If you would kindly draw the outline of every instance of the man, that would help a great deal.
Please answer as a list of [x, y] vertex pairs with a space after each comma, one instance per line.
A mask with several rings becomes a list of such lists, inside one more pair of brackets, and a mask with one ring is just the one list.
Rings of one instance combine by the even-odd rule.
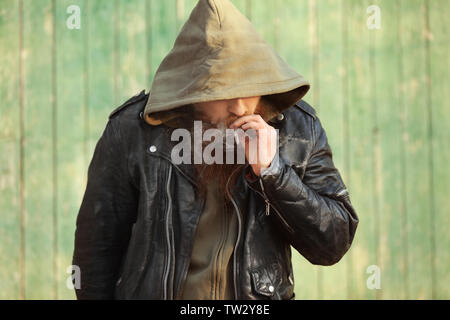
[[[257, 33], [249, 21], [227, 0], [200, 0], [180, 32], [172, 49], [158, 68], [149, 94], [142, 92], [112, 112], [102, 136], [98, 142], [88, 172], [88, 183], [77, 220], [73, 264], [80, 267], [80, 287], [76, 291], [78, 299], [293, 299], [295, 295], [291, 251], [291, 245], [312, 264], [329, 265], [337, 263], [350, 248], [358, 223], [358, 217], [350, 202], [348, 191], [332, 161], [332, 155], [325, 132], [313, 108], [301, 99], [309, 89], [309, 83], [287, 65]], [[254, 131], [254, 135], [239, 139], [230, 146], [214, 150], [214, 157], [243, 148], [245, 155], [244, 163], [236, 161], [238, 152], [232, 154], [233, 163], [211, 163], [176, 160], [180, 137], [178, 129], [188, 131], [192, 143], [196, 144], [195, 124], [202, 124], [200, 148], [212, 142], [204, 139], [208, 129]], [[256, 161], [249, 161], [253, 144], [258, 151]], [[194, 146], [187, 158], [193, 160], [198, 149]]]

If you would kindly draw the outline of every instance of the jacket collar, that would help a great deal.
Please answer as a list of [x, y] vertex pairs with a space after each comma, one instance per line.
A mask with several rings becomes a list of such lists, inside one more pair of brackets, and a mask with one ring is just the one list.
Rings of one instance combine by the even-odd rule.
[[169, 133], [169, 129], [166, 125], [162, 124], [157, 126], [150, 126], [151, 128], [150, 137], [147, 141], [146, 152], [152, 156], [159, 157], [168, 161], [188, 179], [192, 184], [197, 185], [195, 181], [195, 173], [194, 166], [189, 164], [184, 163], [178, 164], [173, 163], [171, 158], [171, 154], [173, 147], [179, 142], [175, 141], [171, 141]]
[[[172, 161], [171, 157], [171, 153], [173, 148], [179, 141], [171, 141], [169, 134], [169, 129], [166, 125], [162, 124], [157, 126], [148, 126], [152, 128], [149, 135], [150, 137], [147, 141], [146, 150], [149, 155], [161, 158], [169, 162], [184, 176], [194, 185], [198, 187], [195, 177], [195, 169], [193, 165], [184, 163], [176, 164]], [[246, 163], [241, 173], [241, 175], [250, 164]]]

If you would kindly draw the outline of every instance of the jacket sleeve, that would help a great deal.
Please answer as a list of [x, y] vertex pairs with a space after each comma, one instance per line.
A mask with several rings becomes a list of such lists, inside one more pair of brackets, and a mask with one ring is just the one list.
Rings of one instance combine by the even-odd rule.
[[267, 203], [272, 209], [274, 218], [295, 249], [313, 264], [322, 265], [331, 265], [336, 263], [342, 258], [349, 248], [353, 240], [358, 223], [358, 217], [350, 201], [349, 195], [338, 171], [335, 167], [332, 160], [332, 153], [324, 130], [318, 118], [314, 122], [314, 145], [306, 167], [304, 176], [300, 178], [295, 169], [285, 163], [281, 156], [277, 165], [272, 165], [256, 179], [249, 179], [249, 184], [261, 192]]
[[78, 266], [80, 271], [80, 288], [75, 287], [77, 299], [113, 299], [115, 284], [123, 255], [128, 243], [131, 231], [131, 227], [136, 215], [137, 203], [136, 193], [128, 173], [127, 162], [127, 154], [120, 140], [119, 132], [114, 126], [113, 120], [109, 120], [103, 133], [97, 144], [91, 161], [88, 170], [87, 186], [77, 218], [76, 223], [74, 250], [72, 264]]

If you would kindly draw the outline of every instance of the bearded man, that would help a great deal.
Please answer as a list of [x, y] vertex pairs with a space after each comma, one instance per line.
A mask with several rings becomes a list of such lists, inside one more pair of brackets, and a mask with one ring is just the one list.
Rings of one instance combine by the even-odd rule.
[[[76, 223], [73, 263], [80, 268], [80, 286], [75, 288], [78, 299], [294, 299], [294, 282], [291, 258], [291, 246], [312, 264], [332, 265], [338, 262], [350, 248], [358, 223], [358, 217], [351, 203], [347, 189], [332, 161], [332, 153], [323, 127], [313, 108], [301, 99], [309, 89], [309, 83], [289, 66], [258, 34], [247, 18], [241, 14], [229, 0], [199, 0], [177, 37], [172, 49], [159, 66], [148, 94], [143, 91], [113, 111], [95, 150], [88, 172], [88, 182]], [[212, 151], [214, 159], [221, 154], [224, 159], [232, 150], [231, 163], [203, 161], [208, 144], [226, 142], [224, 130], [253, 131], [253, 135], [247, 135]], [[179, 156], [177, 128], [187, 131], [192, 148], [182, 149], [184, 161], [175, 161], [174, 156]], [[191, 161], [199, 150], [194, 145], [200, 142], [200, 163]], [[209, 129], [216, 129], [214, 138], [204, 139]], [[202, 124], [200, 135], [195, 134], [195, 124], [198, 120]], [[237, 161], [240, 147], [245, 155], [245, 162]], [[256, 161], [250, 161], [253, 149], [257, 149]], [[202, 141], [194, 141], [199, 135]]]

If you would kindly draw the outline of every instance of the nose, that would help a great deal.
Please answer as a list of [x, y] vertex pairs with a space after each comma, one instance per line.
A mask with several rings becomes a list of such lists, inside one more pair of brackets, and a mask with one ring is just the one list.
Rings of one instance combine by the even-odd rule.
[[245, 115], [246, 111], [246, 107], [244, 103], [243, 99], [239, 98], [234, 98], [236, 99], [230, 99], [228, 103], [228, 111], [238, 117]]

